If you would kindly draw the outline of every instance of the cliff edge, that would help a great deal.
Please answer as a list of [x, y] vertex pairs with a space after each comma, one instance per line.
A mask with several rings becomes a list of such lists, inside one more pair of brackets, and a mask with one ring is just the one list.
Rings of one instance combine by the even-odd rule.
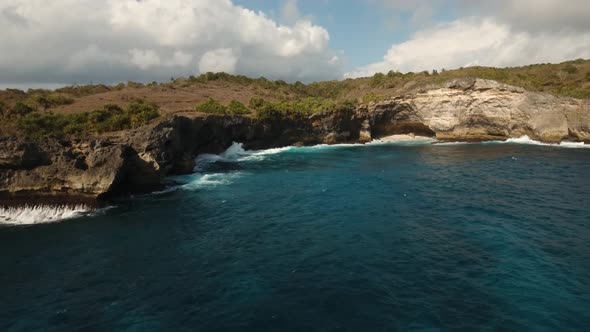
[[555, 97], [547, 94], [528, 92], [523, 89], [488, 80], [470, 79], [450, 81], [443, 86], [356, 107], [304, 116], [291, 117], [278, 115], [262, 119], [244, 116], [202, 115], [185, 113], [162, 119], [137, 129], [114, 135], [86, 139], [30, 141], [15, 137], [0, 137], [0, 205], [45, 204], [80, 204], [95, 205], [118, 196], [161, 189], [166, 175], [191, 173], [195, 166], [195, 157], [201, 153], [220, 153], [235, 141], [244, 143], [246, 148], [259, 149], [290, 145], [304, 145], [366, 142], [389, 135], [410, 133], [450, 141], [472, 141], [501, 140], [526, 135], [539, 141], [555, 143], [565, 140], [590, 143], [590, 101]]

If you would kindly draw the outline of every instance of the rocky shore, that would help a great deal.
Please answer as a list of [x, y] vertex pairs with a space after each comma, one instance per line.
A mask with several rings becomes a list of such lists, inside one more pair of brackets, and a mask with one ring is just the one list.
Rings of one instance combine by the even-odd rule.
[[0, 206], [47, 204], [53, 205], [72, 204], [98, 205], [115, 197], [161, 189], [166, 176], [193, 172], [196, 156], [201, 153], [219, 153], [235, 142], [243, 142], [246, 149], [259, 149], [295, 145], [361, 143], [393, 135], [408, 134], [430, 137], [447, 141], [473, 141], [500, 140], [527, 135], [535, 140], [551, 143], [563, 141], [590, 142], [590, 101], [556, 97], [546, 94], [534, 93], [492, 81], [476, 79], [449, 82], [444, 86], [336, 112], [319, 113], [308, 117], [292, 118], [279, 117], [260, 120], [245, 116], [224, 116], [180, 113], [131, 131], [100, 137], [64, 141], [50, 140], [35, 142], [16, 137], [0, 137]]

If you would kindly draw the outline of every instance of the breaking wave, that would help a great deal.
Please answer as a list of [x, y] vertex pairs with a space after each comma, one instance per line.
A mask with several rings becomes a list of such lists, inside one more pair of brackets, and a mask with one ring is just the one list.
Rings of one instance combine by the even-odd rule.
[[513, 144], [532, 145], [553, 147], [570, 148], [590, 148], [590, 144], [586, 144], [583, 142], [573, 142], [563, 141], [559, 143], [546, 143], [534, 140], [529, 137], [530, 136], [525, 135], [517, 138], [510, 138], [506, 140], [502, 141], [473, 142], [438, 142], [434, 145], [441, 146], [457, 145], [490, 144]]
[[500, 143], [525, 144], [530, 145], [551, 146], [555, 147], [574, 148], [590, 148], [590, 145], [588, 145], [583, 142], [569, 142], [563, 141], [558, 144], [546, 143], [540, 142], [532, 139], [526, 135], [519, 138], [511, 138], [507, 140]]
[[198, 155], [195, 161], [196, 167], [195, 165], [194, 172], [202, 172], [209, 164], [217, 162], [236, 162], [250, 160], [260, 160], [264, 159], [264, 156], [275, 154], [291, 149], [292, 147], [275, 148], [263, 150], [245, 150], [243, 147], [243, 143], [234, 142], [230, 147], [220, 154], [202, 154]]
[[21, 225], [28, 225], [54, 222], [81, 217], [87, 215], [94, 210], [85, 205], [67, 206], [45, 206], [41, 205], [39, 206], [10, 207], [0, 208], [0, 224]]
[[223, 185], [231, 184], [234, 180], [242, 175], [242, 172], [232, 172], [228, 173], [217, 173], [201, 174], [199, 173], [191, 175], [179, 177], [176, 179], [183, 184], [179, 186], [180, 189], [189, 190], [189, 191], [194, 190], [210, 188], [218, 186]]

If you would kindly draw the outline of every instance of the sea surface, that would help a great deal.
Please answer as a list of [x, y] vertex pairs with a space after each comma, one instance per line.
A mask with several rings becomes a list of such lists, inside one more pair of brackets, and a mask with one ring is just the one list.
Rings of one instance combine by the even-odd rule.
[[[429, 141], [290, 148], [251, 152], [235, 144], [222, 155], [200, 155], [195, 174], [171, 178], [168, 190], [117, 202], [113, 207], [95, 212], [36, 210], [2, 212], [5, 224], [0, 225], [0, 331], [588, 331], [590, 327], [590, 150], [581, 145], [553, 146], [526, 144], [535, 142], [514, 140], [507, 143], [467, 144], [433, 144]], [[58, 222], [31, 223], [68, 217]]]

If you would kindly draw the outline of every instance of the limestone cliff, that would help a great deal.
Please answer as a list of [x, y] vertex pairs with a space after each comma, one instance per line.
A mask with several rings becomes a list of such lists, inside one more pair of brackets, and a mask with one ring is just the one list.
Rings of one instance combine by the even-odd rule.
[[[403, 123], [412, 123], [421, 124], [430, 129], [440, 140], [475, 141], [504, 139], [526, 135], [537, 140], [545, 142], [558, 142], [563, 140], [582, 141], [590, 141], [590, 102], [586, 100], [578, 100], [570, 98], [559, 98], [545, 94], [527, 92], [521, 88], [514, 87], [487, 80], [476, 79], [450, 82], [443, 88], [426, 91], [370, 105], [367, 111], [373, 118], [377, 117], [378, 126], [389, 126], [393, 129]], [[382, 117], [391, 117], [384, 121]]]
[[586, 100], [566, 99], [527, 91], [491, 81], [477, 79], [448, 82], [445, 86], [353, 108], [299, 117], [280, 117], [261, 120], [237, 116], [201, 116], [190, 113], [177, 115], [138, 129], [108, 137], [70, 141], [47, 140], [42, 142], [31, 142], [14, 137], [0, 138], [0, 205], [81, 203], [92, 204], [120, 195], [160, 189], [165, 175], [190, 173], [195, 165], [194, 157], [200, 153], [220, 153], [234, 141], [243, 142], [246, 148], [258, 149], [290, 145], [332, 144], [350, 142], [365, 142], [388, 135], [413, 133], [437, 138], [441, 140], [466, 141], [498, 140], [525, 135], [544, 142], [557, 142], [563, 140], [590, 142], [590, 102]]

